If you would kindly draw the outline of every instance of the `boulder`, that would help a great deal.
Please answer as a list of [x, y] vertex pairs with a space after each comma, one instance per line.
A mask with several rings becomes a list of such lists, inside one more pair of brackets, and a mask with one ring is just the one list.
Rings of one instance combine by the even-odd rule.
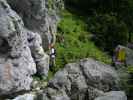
[[104, 96], [99, 97], [94, 100], [127, 100], [127, 98], [125, 92], [121, 91], [110, 91], [112, 92], [105, 93]]
[[84, 59], [80, 61], [80, 65], [81, 69], [82, 70], [87, 82], [87, 84], [92, 86], [96, 88], [105, 92], [113, 89], [117, 88], [119, 80], [117, 73], [114, 68], [109, 65], [104, 64], [100, 62], [96, 61], [92, 59]]
[[53, 88], [58, 90], [62, 90], [63, 89], [70, 98], [70, 99], [75, 100], [86, 100], [87, 97], [90, 100], [95, 100], [93, 99], [99, 96], [101, 96], [105, 93], [103, 92], [107, 92], [111, 90], [115, 90], [118, 89], [118, 85], [119, 79], [117, 75], [117, 73], [111, 66], [107, 65], [104, 64], [99, 62], [92, 59], [87, 58], [80, 61], [81, 62], [67, 64], [64, 69], [61, 70], [56, 73], [53, 79], [50, 80], [48, 87]]
[[84, 77], [80, 68], [79, 64], [75, 63], [71, 63], [73, 64], [67, 64], [63, 70], [64, 71], [60, 71], [56, 73], [54, 79], [52, 79], [49, 83], [50, 87], [58, 88], [59, 90], [62, 89], [72, 98], [70, 99], [76, 99], [76, 100], [80, 98], [82, 98], [82, 100], [85, 96], [85, 94], [87, 90], [87, 85], [85, 79], [85, 77]]

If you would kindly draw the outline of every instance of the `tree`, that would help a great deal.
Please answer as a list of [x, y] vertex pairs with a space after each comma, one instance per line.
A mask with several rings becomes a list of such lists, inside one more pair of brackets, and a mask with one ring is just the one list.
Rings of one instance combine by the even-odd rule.
[[95, 36], [94, 40], [97, 45], [102, 49], [106, 51], [109, 51], [111, 54], [113, 50], [117, 45], [121, 44], [119, 45], [126, 45], [128, 41], [128, 29], [125, 23], [124, 22], [119, 20], [114, 16], [107, 14], [102, 14], [100, 15], [92, 17], [88, 22], [89, 27], [88, 25], [88, 27], [91, 32], [95, 34]]

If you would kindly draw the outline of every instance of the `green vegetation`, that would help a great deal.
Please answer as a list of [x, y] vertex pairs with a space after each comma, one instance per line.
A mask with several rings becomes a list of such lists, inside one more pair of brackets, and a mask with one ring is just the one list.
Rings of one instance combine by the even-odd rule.
[[75, 9], [77, 13], [82, 12], [82, 14], [83, 14], [88, 17], [88, 27], [89, 31], [95, 34], [95, 42], [97, 45], [97, 46], [102, 48], [102, 49], [107, 51], [111, 53], [116, 45], [122, 44], [120, 45], [125, 45], [129, 42], [132, 42], [133, 32], [133, 12], [133, 0], [65, 0], [66, 6], [69, 10], [74, 9]]
[[[133, 0], [65, 0], [65, 6], [67, 9], [66, 11], [62, 12], [62, 18], [63, 18], [59, 24], [58, 25], [58, 30], [56, 48], [57, 52], [56, 65], [57, 66], [53, 67], [53, 71], [49, 73], [49, 78], [52, 77], [53, 73], [64, 67], [65, 64], [77, 61], [83, 58], [87, 58], [90, 57], [105, 63], [110, 64], [111, 62], [111, 58], [108, 54], [112, 55], [115, 47], [120, 44], [126, 46], [128, 42], [129, 43], [133, 42], [133, 12]], [[132, 81], [133, 83], [133, 67], [123, 68], [125, 69], [122, 69], [123, 76], [121, 76], [122, 81], [121, 83], [124, 88], [127, 92], [127, 94], [131, 96], [131, 94], [133, 90]]]
[[112, 52], [114, 49], [118, 44], [122, 45], [126, 45], [128, 42], [128, 29], [126, 25], [123, 21], [118, 20], [114, 15], [104, 14], [98, 14], [100, 15], [90, 17], [90, 19], [88, 21], [88, 27], [91, 32], [94, 33], [95, 37], [94, 38], [95, 43], [105, 51], [109, 51], [112, 55]]
[[111, 63], [111, 58], [105, 53], [104, 53], [98, 49], [95, 45], [90, 39], [91, 33], [90, 34], [87, 30], [87, 25], [84, 21], [84, 18], [81, 16], [77, 16], [67, 11], [64, 11], [62, 15], [63, 15], [63, 18], [59, 24], [58, 27], [57, 41], [56, 45], [57, 53], [56, 66], [53, 68], [54, 72], [55, 72], [61, 68], [63, 68], [65, 64], [72, 62], [78, 61], [80, 59], [84, 58], [91, 57], [97, 60], [107, 63]]

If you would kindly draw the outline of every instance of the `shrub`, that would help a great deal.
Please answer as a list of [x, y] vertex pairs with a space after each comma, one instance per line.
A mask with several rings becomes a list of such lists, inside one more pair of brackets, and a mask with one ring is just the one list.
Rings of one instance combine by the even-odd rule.
[[[64, 67], [65, 64], [77, 61], [83, 58], [91, 57], [97, 60], [107, 63], [111, 63], [111, 60], [109, 56], [105, 53], [103, 53], [100, 49], [99, 50], [91, 40], [90, 42], [89, 34], [90, 36], [90, 32], [87, 31], [87, 26], [85, 22], [83, 21], [81, 17], [78, 17], [66, 11], [64, 12], [63, 13], [63, 18], [59, 24], [58, 25], [57, 43], [56, 44], [57, 53], [56, 62], [56, 66], [53, 68], [54, 72], [55, 72], [60, 69]], [[65, 41], [58, 41], [59, 38], [63, 36], [64, 40]]]
[[102, 49], [107, 51], [112, 52], [115, 47], [119, 44], [122, 45], [126, 45], [128, 41], [128, 31], [127, 27], [125, 23], [119, 20], [114, 16], [107, 14], [100, 14], [97, 16], [93, 17], [89, 19], [88, 23], [88, 27], [91, 32], [95, 34], [95, 36], [94, 40], [97, 46], [98, 45]]

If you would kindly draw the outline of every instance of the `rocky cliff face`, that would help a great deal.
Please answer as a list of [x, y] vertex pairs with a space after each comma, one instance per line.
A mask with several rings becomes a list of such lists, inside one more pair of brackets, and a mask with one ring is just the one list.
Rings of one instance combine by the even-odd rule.
[[57, 14], [58, 13], [54, 11], [59, 11], [55, 7], [56, 4], [60, 5], [60, 1], [56, 1], [52, 3], [54, 4], [49, 4], [52, 7], [50, 11], [48, 5], [48, 0], [11, 0], [0, 0], [0, 95], [6, 95], [17, 92], [25, 90], [30, 90], [31, 82], [32, 82], [32, 78], [31, 76], [37, 72], [41, 75], [43, 75], [47, 76], [49, 68], [49, 56], [45, 53], [43, 47], [47, 48], [49, 44], [56, 40], [52, 37], [55, 37], [56, 30], [56, 26], [58, 19]]
[[63, 6], [62, 0], [21, 0], [21, 3], [20, 0], [7, 0], [11, 6], [13, 10], [15, 10], [22, 18], [25, 24], [25, 27], [35, 32], [37, 32], [41, 35], [43, 42], [43, 46], [46, 50], [48, 47], [48, 45], [55, 42], [55, 36], [57, 23], [59, 19], [59, 16], [57, 15], [59, 12], [61, 8], [62, 10]]
[[[54, 44], [55, 41], [56, 25], [59, 19], [57, 15], [59, 10], [63, 8], [63, 3], [59, 0], [53, 0], [55, 1], [47, 0], [0, 0], [0, 97], [4, 95], [8, 95], [19, 92], [24, 91], [31, 90], [32, 76], [36, 73], [42, 75], [47, 76], [49, 68], [49, 56], [44, 52], [44, 48], [47, 49], [49, 44]], [[12, 100], [95, 100], [93, 99], [100, 100], [105, 100], [105, 98], [112, 98], [109, 100], [126, 100], [125, 92], [119, 91], [119, 78], [116, 71], [110, 66], [103, 64], [92, 59], [84, 59], [79, 62], [67, 64], [64, 69], [61, 70], [56, 73], [53, 79], [49, 81], [48, 85], [44, 90], [44, 88], [37, 91], [31, 91], [31, 94], [25, 94], [17, 97]]]

